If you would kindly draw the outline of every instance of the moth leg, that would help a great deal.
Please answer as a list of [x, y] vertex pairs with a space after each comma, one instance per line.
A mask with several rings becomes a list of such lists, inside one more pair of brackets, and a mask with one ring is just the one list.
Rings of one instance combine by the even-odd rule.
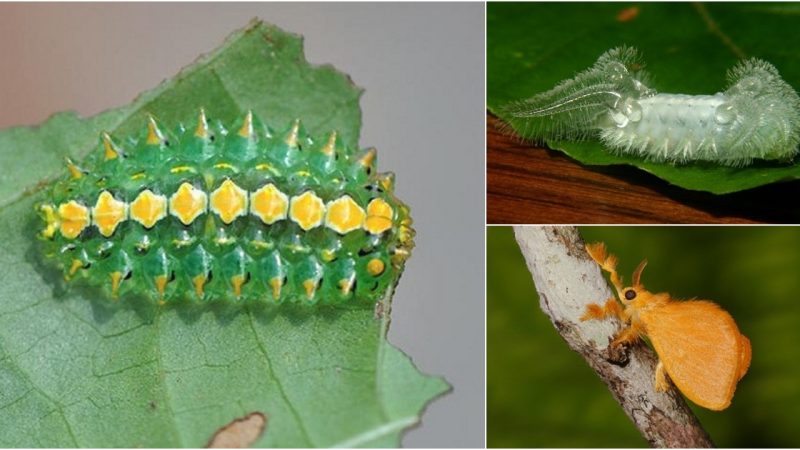
[[658, 392], [666, 392], [669, 388], [668, 375], [661, 360], [659, 360], [655, 369], [655, 390]]
[[624, 345], [632, 345], [639, 341], [641, 334], [642, 330], [640, 325], [633, 323], [632, 325], [620, 331], [616, 336], [610, 345], [617, 347]]
[[622, 280], [618, 274], [616, 269], [618, 260], [616, 256], [608, 254], [604, 243], [598, 242], [599, 243], [587, 244], [586, 249], [588, 253], [597, 264], [600, 265], [601, 269], [609, 273], [611, 281], [620, 296], [623, 289]]
[[581, 321], [594, 320], [601, 320], [610, 317], [616, 317], [622, 320], [623, 318], [623, 312], [621, 306], [615, 298], [612, 297], [607, 299], [603, 307], [595, 303], [587, 304], [585, 313], [580, 318]]

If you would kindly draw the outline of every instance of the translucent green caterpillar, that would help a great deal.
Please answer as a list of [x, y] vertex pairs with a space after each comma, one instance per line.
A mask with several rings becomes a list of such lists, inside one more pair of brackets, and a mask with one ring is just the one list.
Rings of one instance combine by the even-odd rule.
[[45, 254], [55, 260], [69, 280], [80, 279], [101, 287], [112, 297], [144, 295], [162, 303], [187, 297], [194, 300], [329, 303], [378, 300], [397, 282], [412, 248], [414, 235], [408, 208], [393, 195], [394, 174], [376, 172], [376, 150], [359, 151], [345, 147], [334, 131], [318, 141], [308, 136], [297, 119], [284, 132], [274, 133], [250, 112], [230, 132], [220, 124], [211, 128], [202, 109], [195, 126], [185, 130], [181, 125], [173, 136], [162, 131], [151, 116], [142, 135], [119, 140], [103, 132], [97, 150], [79, 165], [67, 160], [67, 173], [55, 183], [46, 200], [36, 206], [44, 223], [40, 234]]

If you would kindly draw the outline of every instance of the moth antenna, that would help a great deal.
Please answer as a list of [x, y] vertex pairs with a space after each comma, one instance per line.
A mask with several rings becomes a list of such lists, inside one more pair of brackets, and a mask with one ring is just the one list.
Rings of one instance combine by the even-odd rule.
[[646, 259], [640, 262], [640, 263], [634, 271], [632, 277], [632, 282], [635, 287], [641, 286], [640, 281], [641, 275], [648, 262]]
[[624, 288], [623, 283], [623, 279], [618, 273], [616, 269], [618, 262], [618, 260], [616, 256], [612, 254], [607, 257], [604, 264], [602, 265], [604, 269], [609, 272], [611, 281], [618, 293], [621, 293]]
[[148, 114], [147, 125], [147, 131], [146, 144], [151, 145], [159, 145], [163, 143], [164, 139], [163, 134], [159, 128], [154, 117], [150, 114]]
[[113, 142], [110, 136], [107, 132], [103, 132], [101, 135], [103, 146], [104, 156], [105, 160], [113, 160], [118, 158], [121, 154], [121, 152], [116, 146]]
[[242, 137], [247, 139], [251, 139], [254, 137], [253, 116], [252, 110], [248, 110], [245, 116], [243, 123], [238, 132], [238, 135]]
[[204, 108], [200, 107], [199, 111], [197, 124], [194, 135], [199, 138], [204, 139], [209, 138], [209, 126], [207, 120], [206, 114]]
[[597, 243], [586, 244], [586, 249], [591, 258], [597, 263], [602, 265], [606, 258], [607, 254], [606, 245], [602, 242], [595, 242]]
[[623, 289], [622, 283], [622, 279], [618, 274], [616, 269], [618, 261], [617, 257], [612, 254], [608, 254], [605, 244], [601, 242], [590, 244], [586, 244], [586, 250], [592, 258], [602, 269], [610, 274], [610, 278], [617, 291], [621, 293]]

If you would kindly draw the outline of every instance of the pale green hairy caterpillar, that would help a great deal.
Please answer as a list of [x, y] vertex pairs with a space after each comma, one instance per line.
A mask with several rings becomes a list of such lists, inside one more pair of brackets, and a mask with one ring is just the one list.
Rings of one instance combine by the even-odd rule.
[[606, 52], [588, 69], [544, 92], [527, 99], [510, 103], [503, 108], [505, 115], [524, 138], [539, 142], [550, 140], [585, 140], [598, 139], [614, 154], [633, 154], [649, 161], [673, 163], [704, 161], [731, 166], [744, 166], [756, 159], [787, 161], [797, 153], [800, 140], [800, 97], [771, 64], [756, 57], [741, 61], [727, 73], [728, 85], [727, 90], [711, 95], [692, 95], [659, 93], [651, 87], [636, 49], [620, 47]]

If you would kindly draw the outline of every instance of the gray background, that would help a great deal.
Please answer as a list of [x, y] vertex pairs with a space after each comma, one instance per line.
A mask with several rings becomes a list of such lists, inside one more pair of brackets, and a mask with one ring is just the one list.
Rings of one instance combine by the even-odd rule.
[[202, 4], [0, 4], [0, 127], [37, 124], [56, 111], [75, 110], [84, 117], [128, 103], [141, 91], [150, 89], [220, 44], [231, 31], [243, 27], [254, 15], [304, 37], [306, 56], [314, 64], [331, 63], [366, 90], [361, 101], [363, 116], [361, 145], [379, 148], [379, 169], [397, 172], [397, 195], [410, 205], [418, 234], [417, 245], [395, 297], [389, 340], [411, 356], [422, 372], [444, 375], [454, 387], [452, 393], [431, 403], [423, 417], [422, 425], [406, 434], [403, 445], [429, 447], [484, 447], [484, 147], [484, 7], [482, 3], [405, 4], [334, 3]]

